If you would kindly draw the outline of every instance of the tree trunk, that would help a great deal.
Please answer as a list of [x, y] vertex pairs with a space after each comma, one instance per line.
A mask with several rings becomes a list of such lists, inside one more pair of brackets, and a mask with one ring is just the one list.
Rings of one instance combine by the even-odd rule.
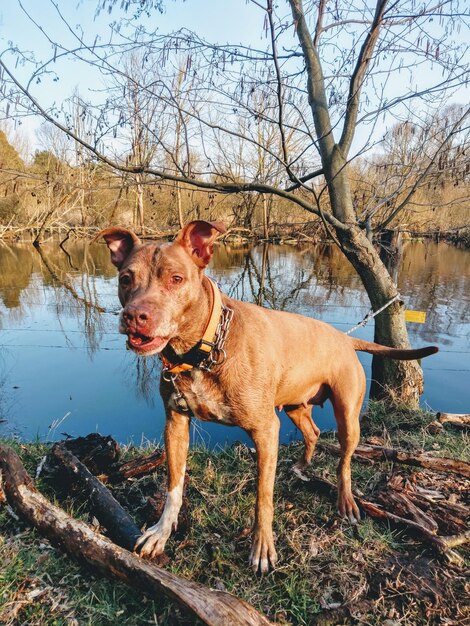
[[[344, 253], [357, 272], [368, 294], [373, 309], [377, 310], [394, 297], [397, 292], [397, 287], [381, 260], [378, 252], [367, 238], [366, 233], [356, 226], [352, 226], [348, 231], [338, 230], [337, 235]], [[383, 399], [411, 406], [417, 406], [424, 387], [422, 369], [417, 361], [397, 361], [374, 355], [372, 363], [372, 380], [370, 397]], [[375, 318], [374, 341], [382, 345], [405, 348], [410, 348], [404, 315], [404, 305], [397, 300]]]
[[180, 187], [178, 183], [175, 184], [176, 202], [178, 221], [180, 228], [184, 228], [184, 219], [182, 207], [181, 191]]
[[[355, 268], [369, 296], [373, 309], [377, 310], [397, 294], [397, 288], [381, 260], [379, 254], [367, 237], [367, 233], [359, 228], [350, 186], [348, 153], [354, 136], [362, 84], [373, 54], [385, 8], [385, 2], [378, 3], [373, 23], [358, 58], [358, 64], [352, 74], [342, 134], [339, 142], [335, 142], [333, 125], [330, 118], [327, 94], [317, 41], [323, 8], [319, 12], [319, 20], [314, 40], [305, 18], [302, 0], [289, 0], [296, 25], [296, 33], [302, 48], [306, 66], [308, 99], [312, 113], [324, 175], [334, 219], [333, 224], [343, 252]], [[416, 361], [385, 361], [380, 357], [374, 357], [372, 376], [375, 381], [370, 396], [386, 398], [413, 406], [417, 405], [423, 389], [422, 371]], [[396, 302], [375, 318], [375, 341], [388, 346], [409, 348], [402, 304]]]
[[268, 201], [266, 195], [267, 194], [262, 194], [263, 217], [263, 235], [264, 239], [269, 239], [268, 218], [268, 212], [267, 205]]
[[[349, 167], [338, 147], [334, 146], [329, 155], [323, 155], [323, 160], [331, 206], [333, 214], [346, 228], [337, 228], [336, 232], [343, 252], [357, 272], [368, 294], [373, 310], [378, 310], [397, 294], [397, 287], [381, 259], [379, 253], [367, 236], [367, 232], [358, 226], [353, 204], [349, 180]], [[424, 387], [422, 371], [417, 361], [400, 361], [374, 356], [372, 360], [372, 382], [370, 392], [370, 398], [381, 399], [417, 408]], [[404, 315], [403, 303], [396, 301], [375, 318], [374, 341], [385, 346], [401, 348], [410, 348]]]
[[140, 229], [142, 235], [146, 234], [145, 233], [144, 210], [144, 201], [143, 194], [144, 196], [142, 181], [142, 177], [139, 175], [136, 176], [137, 189], [136, 224]]
[[378, 243], [380, 247], [380, 257], [395, 283], [398, 283], [398, 273], [403, 254], [402, 233], [401, 231], [386, 229], [379, 233], [378, 234]]

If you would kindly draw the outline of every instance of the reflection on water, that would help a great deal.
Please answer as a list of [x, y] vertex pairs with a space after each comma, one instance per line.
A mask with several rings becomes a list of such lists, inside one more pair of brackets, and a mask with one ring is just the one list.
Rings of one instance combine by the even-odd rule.
[[[59, 437], [64, 431], [74, 436], [96, 430], [124, 441], [161, 438], [164, 420], [162, 404], [158, 394], [160, 366], [158, 358], [140, 359], [125, 349], [125, 340], [117, 331], [118, 300], [116, 290], [116, 274], [104, 245], [67, 242], [66, 251], [53, 244], [44, 245], [38, 252], [31, 244], [0, 245], [0, 418], [0, 432], [14, 433], [26, 439]], [[261, 246], [243, 248], [217, 247], [209, 273], [218, 280], [225, 292], [235, 297], [278, 309], [284, 309], [323, 319], [344, 331], [356, 324], [368, 310], [368, 299], [354, 270], [334, 246], [289, 247]], [[423, 402], [433, 409], [451, 412], [468, 412], [470, 407], [469, 372], [470, 336], [470, 252], [442, 244], [407, 242], [404, 246], [401, 264], [398, 272], [399, 288], [408, 308], [427, 312], [427, 324], [409, 324], [412, 345], [435, 343], [442, 348], [439, 354], [424, 361], [425, 387]], [[249, 441], [241, 430], [194, 421], [193, 440], [213, 445], [238, 440]], [[334, 423], [328, 403], [324, 409], [315, 408], [316, 421], [321, 428], [331, 428]], [[281, 438], [284, 443], [298, 436], [289, 420], [282, 419]], [[372, 326], [357, 331], [356, 336], [373, 339], [373, 330]], [[366, 372], [370, 372], [370, 355], [360, 354]]]

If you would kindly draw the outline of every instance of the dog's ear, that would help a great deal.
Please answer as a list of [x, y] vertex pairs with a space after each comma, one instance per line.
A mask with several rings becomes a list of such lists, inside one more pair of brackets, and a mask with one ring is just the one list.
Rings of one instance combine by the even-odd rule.
[[104, 239], [110, 251], [112, 263], [119, 269], [135, 246], [141, 243], [138, 237], [133, 232], [123, 228], [116, 227], [112, 227], [100, 231], [93, 239], [94, 242], [101, 238]]
[[226, 232], [226, 226], [220, 221], [209, 222], [198, 219], [187, 224], [178, 234], [175, 241], [184, 247], [198, 267], [203, 268], [207, 266], [213, 254], [213, 243], [218, 235]]

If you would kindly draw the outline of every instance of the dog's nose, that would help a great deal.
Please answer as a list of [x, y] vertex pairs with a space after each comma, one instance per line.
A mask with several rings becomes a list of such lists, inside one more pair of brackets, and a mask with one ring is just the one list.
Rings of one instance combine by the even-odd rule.
[[143, 308], [133, 305], [128, 305], [123, 312], [123, 318], [127, 326], [135, 325], [136, 327], [140, 327], [145, 326], [148, 322], [150, 318], [149, 312]]

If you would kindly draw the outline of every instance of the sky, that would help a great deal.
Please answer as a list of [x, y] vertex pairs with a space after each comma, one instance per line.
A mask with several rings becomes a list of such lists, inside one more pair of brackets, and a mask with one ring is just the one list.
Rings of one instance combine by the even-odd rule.
[[[33, 51], [37, 60], [52, 58], [54, 47], [46, 35], [68, 47], [76, 45], [75, 33], [83, 30], [87, 42], [91, 45], [95, 42], [103, 44], [109, 42], [110, 32], [109, 25], [122, 14], [119, 10], [120, 0], [116, 2], [118, 8], [109, 15], [105, 10], [96, 17], [96, 8], [99, 0], [0, 0], [0, 54], [2, 59], [21, 81], [25, 85], [31, 73], [31, 66], [23, 66], [17, 63], [17, 57], [6, 49], [13, 45], [24, 51]], [[157, 27], [162, 34], [186, 27], [212, 42], [244, 44], [265, 48], [269, 43], [264, 30], [265, 12], [251, 2], [243, 0], [164, 0], [165, 12], [152, 11], [150, 18], [143, 17], [142, 21], [153, 28]], [[30, 89], [39, 102], [46, 108], [56, 103], [60, 105], [77, 88], [84, 99], [99, 98], [98, 92], [103, 91], [103, 77], [87, 65], [68, 58], [58, 59], [50, 67], [60, 78], [57, 82], [52, 74], [42, 78], [40, 83], [31, 85]], [[33, 148], [38, 142], [36, 132], [41, 122], [37, 117], [23, 120], [21, 131], [27, 135]], [[470, 101], [469, 89], [456, 95], [455, 101], [465, 104]], [[425, 79], [420, 70], [416, 75], [416, 83]], [[462, 30], [460, 37], [464, 42], [469, 33]], [[286, 3], [285, 16], [291, 19]], [[71, 28], [60, 18], [59, 10]], [[37, 25], [43, 26], [44, 32]], [[282, 1], [279, 6], [283, 9]]]
[[[110, 32], [109, 25], [117, 18], [119, 11], [109, 14], [105, 11], [96, 17], [97, 0], [0, 0], [0, 53], [12, 45], [23, 51], [32, 51], [37, 60], [49, 58], [54, 54], [54, 47], [34, 22], [43, 26], [46, 34], [67, 46], [73, 47], [76, 42], [73, 32], [68, 31], [54, 6], [55, 1], [70, 26], [78, 32], [83, 29], [86, 41], [91, 44], [96, 41], [104, 43], [109, 42]], [[196, 31], [202, 36], [214, 41], [252, 44], [265, 47], [267, 42], [263, 29], [264, 13], [251, 3], [236, 0], [213, 2], [206, 0], [167, 0], [163, 15], [154, 10], [150, 19], [143, 17], [141, 21], [159, 29], [164, 34], [184, 27]], [[67, 59], [57, 61], [51, 66], [60, 77], [59, 81], [43, 78], [40, 84], [33, 84], [30, 89], [41, 104], [48, 106], [55, 102], [59, 103], [73, 92], [76, 86], [85, 98], [90, 93], [103, 87], [102, 77], [84, 64]], [[21, 81], [26, 85], [32, 70], [17, 63], [13, 54], [7, 52], [2, 55], [2, 59]], [[34, 133], [42, 123], [37, 117], [23, 120], [21, 131], [27, 135], [31, 145], [38, 143]]]

